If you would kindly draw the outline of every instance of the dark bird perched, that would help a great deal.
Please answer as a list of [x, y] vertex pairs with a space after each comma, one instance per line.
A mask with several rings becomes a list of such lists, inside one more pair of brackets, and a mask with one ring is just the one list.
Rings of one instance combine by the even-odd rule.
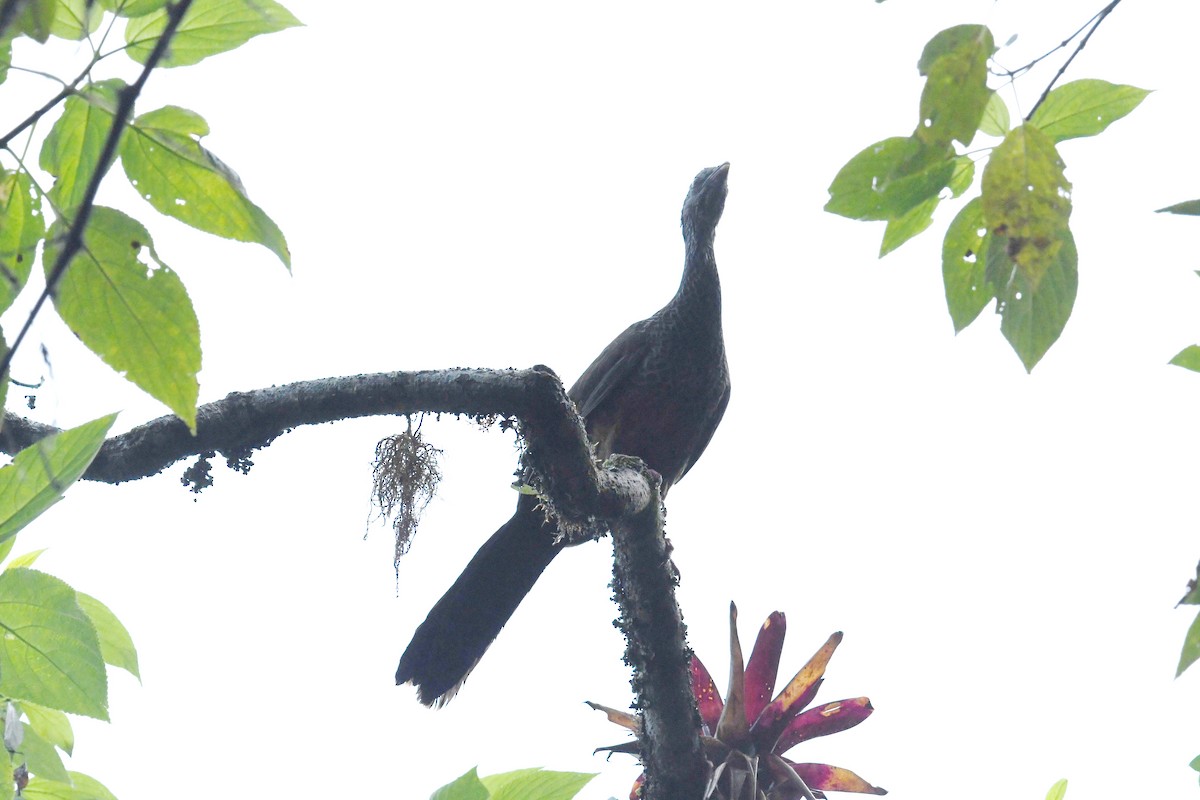
[[[601, 459], [615, 453], [637, 456], [662, 476], [662, 495], [688, 472], [705, 449], [723, 416], [731, 392], [721, 326], [721, 294], [713, 246], [716, 228], [724, 207], [729, 163], [700, 171], [691, 185], [681, 212], [686, 264], [676, 295], [656, 314], [629, 327], [606, 347], [569, 391]], [[400, 660], [395, 682], [415, 684], [422, 704], [439, 705], [449, 701], [549, 563], [565, 547], [553, 522], [547, 522], [535, 496], [521, 495], [514, 515], [485, 543], [419, 627]]]

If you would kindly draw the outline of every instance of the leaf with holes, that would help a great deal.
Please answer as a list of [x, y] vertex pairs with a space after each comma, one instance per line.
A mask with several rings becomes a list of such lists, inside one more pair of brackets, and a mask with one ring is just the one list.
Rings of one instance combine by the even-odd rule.
[[28, 174], [23, 172], [11, 172], [0, 175], [0, 311], [6, 310], [23, 288], [30, 274], [38, 244], [45, 234], [45, 225], [39, 196], [34, 190]]
[[136, 117], [122, 144], [121, 157], [125, 173], [138, 192], [159, 211], [204, 231], [227, 238], [265, 245], [290, 267], [290, 255], [284, 235], [266, 213], [249, 199], [236, 174], [199, 143], [198, 138], [209, 133], [205, 120], [193, 111], [169, 106]]
[[1031, 371], [1061, 334], [1070, 316], [1078, 288], [1077, 254], [1073, 238], [1068, 229], [1054, 258], [1036, 285], [1010, 258], [1011, 244], [1006, 237], [991, 233], [987, 251], [986, 275], [996, 292], [998, 314], [1002, 315], [1001, 331], [1020, 358], [1027, 371]]
[[1139, 105], [1150, 92], [1133, 86], [1112, 84], [1102, 80], [1082, 79], [1065, 84], [1052, 90], [1035, 112], [1030, 122], [1055, 142], [1067, 139], [1095, 135], [1103, 131], [1113, 122], [1127, 115]]
[[78, 479], [92, 462], [116, 416], [109, 415], [71, 429], [50, 435], [21, 450], [8, 465], [0, 468], [0, 541], [10, 540], [22, 528], [61, 499], [66, 489]]
[[[139, 223], [116, 209], [96, 206], [84, 234], [85, 247], [72, 259], [52, 298], [60, 316], [85, 345], [126, 378], [169, 407], [194, 431], [201, 355], [198, 322], [188, 294], [179, 277], [158, 259], [147, 230]], [[62, 227], [58, 221], [51, 228], [43, 260], [49, 270], [58, 257]]]
[[986, 255], [983, 230], [982, 203], [980, 198], [973, 198], [956, 216], [947, 229], [942, 246], [942, 270], [947, 306], [957, 334], [973, 322], [994, 296], [994, 290], [986, 278]]
[[[191, 65], [213, 55], [235, 49], [257, 35], [279, 31], [302, 24], [287, 9], [272, 0], [195, 0], [181, 21], [159, 66], [170, 67]], [[167, 11], [163, 9], [130, 20], [126, 28], [127, 55], [139, 63], [145, 64], [167, 24]]]
[[825, 207], [826, 211], [854, 219], [869, 220], [889, 220], [901, 217], [930, 198], [934, 198], [953, 180], [956, 170], [956, 158], [951, 147], [928, 147], [915, 137], [893, 137], [871, 145], [854, 156], [839, 172], [829, 188], [830, 198]]
[[121, 80], [115, 79], [89, 85], [78, 95], [67, 98], [62, 116], [55, 122], [44, 142], [39, 157], [39, 166], [57, 178], [48, 194], [57, 211], [69, 219], [84, 197], [89, 183], [98, 167], [104, 143], [112, 127], [117, 94], [126, 85]]
[[109, 608], [91, 596], [77, 591], [77, 599], [80, 606], [90, 618], [98, 634], [103, 657], [106, 663], [119, 668], [124, 669], [140, 679], [137, 655], [132, 639], [126, 628]]
[[1007, 257], [1017, 265], [1030, 285], [1036, 288], [1044, 275], [1055, 263], [1068, 234], [1068, 222], [1071, 211], [1070, 186], [1064, 175], [1064, 166], [1052, 141], [1036, 127], [1027, 124], [1014, 129], [993, 152], [982, 178], [983, 216], [988, 230], [1007, 241]]
[[956, 140], [965, 145], [969, 144], [978, 128], [993, 91], [987, 87], [987, 61], [996, 50], [990, 29], [980, 25], [960, 25], [940, 32], [926, 46], [918, 65], [919, 71], [927, 77], [920, 102], [920, 120], [915, 135], [930, 145], [945, 146]]
[[0, 691], [6, 696], [100, 719], [107, 720], [107, 679], [98, 637], [87, 615], [78, 605], [74, 590], [58, 578], [30, 569], [14, 569], [0, 572], [0, 682]]

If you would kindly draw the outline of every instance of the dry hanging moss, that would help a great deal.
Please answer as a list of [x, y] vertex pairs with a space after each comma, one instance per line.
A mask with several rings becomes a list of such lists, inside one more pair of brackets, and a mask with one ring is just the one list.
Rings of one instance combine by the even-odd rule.
[[408, 431], [382, 439], [376, 446], [373, 473], [372, 508], [376, 510], [376, 518], [391, 519], [395, 537], [395, 567], [407, 552], [421, 517], [435, 493], [442, 476], [439, 467], [438, 458], [442, 451], [425, 442], [421, 435], [421, 421], [414, 430], [412, 417], [408, 417]]

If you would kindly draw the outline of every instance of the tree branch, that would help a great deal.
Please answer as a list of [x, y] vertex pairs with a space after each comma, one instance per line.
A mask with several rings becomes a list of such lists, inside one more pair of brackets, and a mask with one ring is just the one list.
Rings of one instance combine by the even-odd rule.
[[[690, 685], [690, 662], [681, 615], [673, 594], [677, 579], [664, 532], [659, 476], [636, 458], [614, 454], [597, 467], [583, 422], [556, 375], [545, 366], [522, 370], [463, 369], [382, 373], [321, 379], [232, 394], [197, 408], [197, 435], [193, 437], [178, 416], [163, 416], [107, 440], [83, 478], [114, 483], [147, 477], [184, 458], [213, 451], [240, 454], [266, 446], [278, 436], [300, 426], [366, 416], [428, 412], [517, 418], [526, 447], [523, 460], [528, 476], [568, 537], [612, 530], [615, 551], [614, 587], [628, 641], [627, 660], [634, 672], [632, 681], [643, 718], [641, 745], [648, 776], [653, 780], [647, 798], [701, 798], [708, 768], [699, 742], [699, 719]], [[0, 451], [11, 454], [59, 430], [8, 412], [0, 437]]]
[[679, 577], [670, 558], [670, 545], [664, 536], [662, 507], [658, 489], [661, 481], [651, 473], [647, 482], [652, 491], [652, 501], [638, 514], [612, 520], [611, 528], [614, 541], [614, 593], [621, 609], [620, 626], [627, 639], [626, 660], [633, 670], [631, 681], [640, 713], [639, 744], [647, 778], [644, 795], [649, 800], [697, 800], [704, 796], [709, 768], [699, 737], [701, 724], [691, 687], [689, 650], [686, 645], [685, 627], [673, 592]]

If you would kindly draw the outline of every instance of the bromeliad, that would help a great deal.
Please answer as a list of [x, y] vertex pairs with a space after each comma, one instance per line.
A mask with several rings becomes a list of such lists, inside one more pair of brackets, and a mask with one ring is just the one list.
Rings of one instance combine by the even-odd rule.
[[[887, 791], [870, 784], [848, 769], [823, 764], [795, 762], [782, 755], [806, 740], [843, 731], [865, 720], [874, 710], [866, 696], [808, 707], [815, 697], [832, 654], [842, 639], [841, 632], [834, 633], [773, 700], [774, 690], [786, 627], [784, 613], [772, 612], [760, 630], [748, 663], [744, 664], [736, 627], [736, 607], [731, 603], [730, 616], [731, 662], [729, 688], [723, 701], [707, 668], [693, 655], [691, 664], [692, 684], [700, 716], [701, 740], [713, 769], [705, 797], [726, 800], [792, 800], [825, 798], [825, 790], [882, 795]], [[612, 721], [637, 733], [640, 727], [637, 716], [589, 702], [593, 708], [604, 711]], [[638, 742], [629, 742], [599, 750], [638, 754]], [[630, 800], [640, 800], [645, 774], [636, 781]]]

